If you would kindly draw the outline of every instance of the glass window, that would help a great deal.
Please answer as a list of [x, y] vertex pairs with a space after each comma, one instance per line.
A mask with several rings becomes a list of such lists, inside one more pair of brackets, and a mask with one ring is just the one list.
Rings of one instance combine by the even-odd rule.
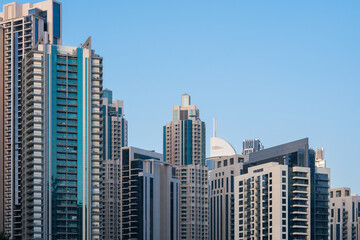
[[[53, 24], [54, 30], [53, 28], [53, 33], [55, 37], [60, 38], [60, 5], [56, 3], [53, 3]], [[56, 44], [58, 43], [53, 43]]]

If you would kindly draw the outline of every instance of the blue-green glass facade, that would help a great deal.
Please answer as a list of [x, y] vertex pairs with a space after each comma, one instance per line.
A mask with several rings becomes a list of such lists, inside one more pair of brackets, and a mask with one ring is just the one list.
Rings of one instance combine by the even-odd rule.
[[61, 6], [57, 3], [53, 3], [53, 33], [54, 37], [53, 40], [53, 44], [57, 45], [58, 43], [58, 39], [60, 38], [61, 34]]
[[82, 56], [84, 49], [80, 48], [76, 48], [76, 55], [63, 54], [58, 51], [57, 46], [51, 46], [50, 50], [46, 56], [48, 73], [47, 78], [50, 88], [50, 93], [49, 112], [50, 116], [49, 122], [51, 137], [49, 140], [51, 148], [51, 156], [50, 160], [51, 172], [51, 210], [52, 214], [51, 225], [51, 229], [52, 235], [56, 236], [55, 239], [84, 239], [83, 233], [87, 231], [87, 226], [84, 222], [88, 221], [86, 212], [89, 207], [88, 191], [89, 179], [88, 174], [89, 170], [88, 154], [90, 150], [88, 140], [89, 129], [88, 108], [88, 97], [89, 93], [88, 84], [88, 65], [87, 57]]
[[112, 91], [108, 90], [109, 89], [104, 89], [103, 93], [103, 97], [109, 100], [108, 101], [111, 105], [112, 103]]
[[321, 240], [325, 240], [329, 239], [329, 214], [330, 210], [329, 199], [329, 184], [330, 180], [328, 174], [317, 173], [315, 167], [315, 153], [313, 150], [309, 150], [309, 160], [311, 172], [311, 225], [311, 235], [312, 239]]
[[188, 165], [192, 164], [193, 161], [192, 156], [192, 149], [193, 145], [192, 136], [192, 120], [183, 120], [182, 125], [183, 123], [183, 134], [182, 149], [184, 149], [184, 151], [182, 155], [182, 165]]

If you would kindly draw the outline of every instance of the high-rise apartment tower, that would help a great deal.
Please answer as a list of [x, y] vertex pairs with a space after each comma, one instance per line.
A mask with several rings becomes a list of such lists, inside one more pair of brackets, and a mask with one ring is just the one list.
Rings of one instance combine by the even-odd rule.
[[121, 191], [120, 197], [121, 201], [120, 205], [121, 211], [113, 213], [120, 214], [121, 236], [115, 239], [138, 239], [149, 240], [153, 239], [166, 240], [170, 239], [179, 240], [179, 181], [175, 177], [175, 169], [168, 163], [162, 161], [162, 155], [153, 151], [148, 151], [133, 147], [124, 147], [122, 150], [120, 163]]
[[191, 105], [190, 96], [184, 93], [181, 97], [181, 106], [173, 106], [173, 119], [171, 123], [167, 123], [164, 127], [164, 157], [166, 161], [172, 164], [172, 166], [176, 167], [177, 177], [180, 181], [180, 239], [208, 239], [208, 169], [205, 165], [205, 123], [200, 120], [199, 115], [199, 111], [195, 105]]
[[214, 165], [213, 169], [210, 171], [209, 190], [210, 201], [209, 206], [210, 223], [209, 224], [209, 239], [213, 240], [228, 239], [234, 239], [235, 235], [235, 216], [234, 212], [235, 204], [235, 198], [234, 194], [235, 184], [235, 177], [241, 175], [243, 172], [243, 165], [246, 158], [244, 155], [230, 155], [226, 156], [219, 156], [212, 158]]
[[49, 0], [33, 4], [28, 3], [23, 5], [15, 2], [3, 5], [3, 11], [0, 15], [0, 160], [0, 231], [4, 231], [14, 239], [21, 239], [21, 202], [20, 183], [22, 147], [22, 105], [22, 63], [25, 56], [38, 42], [41, 37], [46, 33], [49, 37], [49, 42], [60, 46], [62, 37], [61, 16], [61, 5], [58, 1]]
[[101, 178], [100, 173], [102, 158], [102, 59], [91, 48], [90, 37], [81, 47], [67, 47], [39, 42], [37, 46], [26, 55], [23, 61], [22, 78], [23, 82], [21, 100], [22, 125], [21, 134], [22, 143], [21, 156], [21, 187], [22, 239], [100, 239], [100, 190]]
[[121, 171], [120, 166], [121, 152], [121, 148], [127, 146], [127, 122], [124, 116], [124, 112], [123, 101], [115, 100], [112, 99], [112, 91], [105, 89], [103, 92], [103, 138], [103, 159], [102, 163], [101, 206], [102, 217], [101, 226], [101, 232], [103, 239], [119, 239], [121, 235], [121, 179], [120, 175]]
[[296, 141], [259, 151], [250, 154], [249, 162], [244, 163], [243, 168], [243, 173], [239, 176], [235, 177], [235, 239], [282, 239], [327, 240], [329, 236], [329, 205], [328, 201], [330, 172], [329, 169], [315, 167], [315, 155], [313, 150], [309, 149], [308, 144], [308, 138]]

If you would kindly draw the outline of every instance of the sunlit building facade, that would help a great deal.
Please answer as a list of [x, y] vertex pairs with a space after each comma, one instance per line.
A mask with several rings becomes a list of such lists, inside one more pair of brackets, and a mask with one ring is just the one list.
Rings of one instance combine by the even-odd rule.
[[243, 150], [242, 154], [246, 155], [250, 155], [248, 154], [259, 151], [264, 149], [264, 148], [260, 140], [258, 139], [248, 139], [243, 141]]
[[245, 159], [246, 159], [244, 155], [229, 155], [227, 156], [218, 156], [213, 158], [214, 166], [210, 172], [209, 183], [209, 239], [215, 240], [220, 239], [234, 239], [235, 235], [235, 198], [234, 194], [235, 184], [235, 177], [241, 175], [243, 172], [243, 167]]
[[102, 155], [102, 58], [91, 49], [90, 37], [81, 47], [69, 47], [40, 43], [25, 56], [23, 63], [22, 80], [22, 134], [21, 191], [22, 239], [100, 239], [100, 188], [101, 178], [100, 174]]
[[309, 149], [308, 142], [308, 138], [295, 141], [249, 154], [249, 162], [244, 163], [242, 175], [235, 177], [235, 239], [246, 239], [250, 238], [259, 239], [321, 239], [325, 240], [329, 238], [329, 200], [330, 170], [325, 168], [319, 168], [315, 167], [315, 154], [313, 150]]
[[173, 166], [176, 167], [177, 177], [180, 181], [180, 239], [208, 239], [208, 169], [205, 164], [205, 123], [200, 120], [199, 115], [199, 111], [195, 105], [191, 105], [190, 96], [184, 93], [181, 97], [181, 106], [173, 106], [173, 118], [172, 122], [168, 123], [164, 126], [163, 138], [164, 148], [164, 160], [168, 162]]
[[350, 240], [360, 239], [360, 196], [355, 194], [351, 194], [351, 188], [336, 188], [330, 190], [330, 240], [335, 240], [339, 239]]
[[49, 42], [60, 45], [62, 40], [61, 11], [61, 4], [56, 1], [49, 0], [33, 4], [20, 4], [15, 2], [3, 5], [3, 12], [0, 13], [0, 85], [1, 89], [0, 94], [0, 157], [0, 168], [5, 170], [0, 172], [0, 231], [4, 231], [15, 239], [21, 239], [21, 217], [22, 219], [21, 206], [20, 179], [21, 169], [22, 117], [21, 110], [22, 98], [22, 63], [25, 56], [37, 43], [42, 36], [46, 33], [49, 37]]
[[128, 140], [127, 121], [124, 116], [124, 108], [123, 101], [112, 99], [112, 91], [104, 88], [103, 93], [103, 106], [102, 110], [103, 124], [103, 157], [101, 175], [102, 179], [101, 190], [101, 211], [102, 215], [101, 228], [101, 234], [103, 239], [119, 239], [121, 236], [121, 186], [121, 179], [120, 175], [121, 171], [120, 166], [121, 152], [121, 148], [128, 145], [127, 138]]

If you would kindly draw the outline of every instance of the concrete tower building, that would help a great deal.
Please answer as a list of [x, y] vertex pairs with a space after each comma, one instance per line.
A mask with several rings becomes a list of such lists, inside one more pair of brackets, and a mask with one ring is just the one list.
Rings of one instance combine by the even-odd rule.
[[330, 218], [330, 240], [342, 239], [347, 240], [356, 240], [360, 239], [360, 197], [355, 194], [351, 194], [351, 188], [337, 188], [330, 190], [330, 207], [331, 211]]
[[34, 49], [27, 53], [23, 61], [21, 101], [22, 124], [21, 135], [22, 142], [21, 157], [21, 173], [22, 239], [100, 239], [100, 185], [101, 181], [100, 172], [102, 157], [102, 59], [91, 48], [90, 37], [81, 47], [69, 47], [39, 43]]
[[121, 222], [120, 224], [121, 216], [121, 179], [120, 175], [121, 169], [120, 170], [121, 148], [127, 146], [127, 137], [128, 133], [127, 128], [127, 122], [124, 116], [124, 112], [123, 101], [115, 100], [112, 99], [112, 91], [105, 89], [103, 92], [103, 153], [102, 171], [101, 198], [102, 211], [101, 232], [103, 239], [119, 239], [121, 236]]
[[244, 163], [242, 175], [235, 177], [235, 239], [306, 239], [327, 240], [329, 237], [329, 205], [328, 201], [330, 172], [329, 169], [315, 167], [315, 155], [314, 151], [309, 149], [308, 144], [308, 139], [302, 139], [293, 142], [270, 148], [250, 154], [249, 162]]
[[191, 105], [190, 96], [184, 93], [181, 97], [181, 106], [173, 106], [173, 119], [171, 123], [167, 123], [164, 127], [164, 152], [165, 160], [173, 165], [172, 166], [176, 167], [177, 177], [180, 181], [180, 239], [208, 239], [208, 169], [205, 165], [205, 123], [200, 120], [199, 115], [199, 111], [195, 105]]
[[[292, 174], [296, 176], [295, 178], [289, 178], [289, 170], [287, 165], [281, 165], [275, 162], [271, 162], [261, 165], [250, 167], [247, 174], [242, 175], [236, 178], [235, 188], [239, 190], [239, 197], [236, 197], [235, 209], [239, 209], [239, 213], [236, 217], [239, 226], [236, 230], [237, 239], [246, 239], [250, 236], [260, 239], [266, 237], [270, 237], [267, 239], [310, 239], [310, 224], [311, 219], [310, 200], [310, 169], [302, 167], [292, 167]], [[295, 188], [292, 190], [289, 189], [289, 180]]]
[[235, 226], [234, 205], [234, 177], [243, 173], [243, 165], [246, 160], [246, 156], [242, 155], [237, 155], [231, 144], [222, 138], [217, 137], [217, 122], [214, 120], [214, 130], [213, 137], [210, 138], [210, 157], [206, 159], [207, 165], [209, 169], [209, 239], [215, 240], [218, 239], [234, 239]]
[[26, 3], [28, 4], [11, 3], [3, 5], [3, 11], [0, 15], [0, 122], [0, 194], [0, 232], [4, 231], [9, 234], [13, 239], [17, 239], [21, 238], [21, 209], [20, 176], [21, 163], [22, 121], [21, 117], [22, 103], [22, 63], [25, 56], [37, 43], [42, 36], [46, 33], [49, 37], [50, 43], [61, 45], [61, 4], [56, 1], [48, 0], [34, 4]]
[[112, 96], [112, 91], [104, 88], [103, 95], [103, 116], [104, 124], [103, 131], [104, 129], [103, 150], [103, 158], [106, 160], [114, 159], [119, 160], [120, 158], [121, 147], [127, 146], [128, 142], [128, 124], [125, 118], [123, 101], [117, 100], [113, 101]]
[[115, 239], [138, 239], [149, 240], [153, 239], [166, 240], [170, 239], [179, 240], [179, 181], [175, 177], [175, 169], [168, 163], [162, 161], [162, 155], [153, 151], [147, 151], [142, 149], [131, 147], [122, 148], [120, 165], [121, 189], [120, 200], [121, 198], [120, 211], [121, 236]]
[[260, 140], [258, 139], [248, 139], [243, 141], [243, 150], [242, 154], [245, 155], [249, 155], [251, 153], [259, 151], [264, 149], [264, 148]]
[[226, 239], [234, 239], [235, 235], [235, 215], [234, 211], [235, 207], [235, 198], [234, 194], [235, 178], [243, 173], [243, 164], [246, 159], [244, 155], [231, 155], [229, 156], [218, 156], [214, 158], [214, 167], [210, 172], [209, 188], [210, 204], [209, 202], [210, 207], [209, 212], [210, 216], [209, 231], [209, 239], [215, 240]]

